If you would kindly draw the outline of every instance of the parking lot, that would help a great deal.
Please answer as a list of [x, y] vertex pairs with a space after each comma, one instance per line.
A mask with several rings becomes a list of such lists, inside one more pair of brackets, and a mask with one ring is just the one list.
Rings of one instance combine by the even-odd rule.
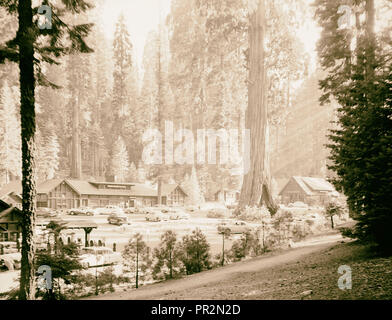
[[[222, 244], [222, 236], [218, 234], [217, 229], [218, 225], [223, 219], [206, 218], [206, 212], [190, 213], [190, 218], [186, 220], [171, 220], [156, 222], [150, 222], [145, 220], [145, 214], [128, 214], [129, 225], [116, 226], [108, 223], [107, 219], [109, 215], [85, 216], [76, 216], [62, 215], [60, 218], [65, 221], [90, 221], [97, 224], [98, 228], [93, 230], [90, 235], [89, 240], [97, 244], [100, 240], [106, 247], [113, 248], [114, 243], [116, 247], [116, 251], [122, 251], [129, 240], [134, 234], [139, 233], [143, 235], [145, 241], [149, 247], [154, 248], [159, 244], [161, 235], [168, 230], [172, 230], [176, 232], [179, 240], [185, 235], [191, 233], [195, 228], [200, 228], [205, 235], [211, 247], [211, 254], [215, 255], [221, 252]], [[62, 233], [64, 233], [63, 240], [67, 242], [67, 237], [72, 235], [73, 239], [84, 242], [84, 230], [67, 230]], [[238, 235], [234, 235], [229, 239], [225, 240], [225, 245], [231, 247], [231, 242], [238, 238]]]

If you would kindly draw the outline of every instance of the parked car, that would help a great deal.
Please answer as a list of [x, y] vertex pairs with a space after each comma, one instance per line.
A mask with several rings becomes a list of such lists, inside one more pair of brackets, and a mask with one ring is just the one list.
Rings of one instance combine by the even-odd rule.
[[194, 212], [198, 210], [198, 207], [193, 205], [190, 205], [186, 207], [186, 210], [190, 212]]
[[140, 212], [144, 214], [148, 214], [153, 213], [162, 212], [155, 207], [144, 207], [142, 208], [141, 208]]
[[123, 215], [115, 213], [112, 213], [107, 219], [109, 224], [118, 225], [120, 226], [124, 224], [130, 224], [129, 220], [128, 222], [128, 218], [125, 214]]
[[79, 207], [81, 208], [76, 208], [70, 209], [68, 214], [71, 215], [89, 216], [93, 216], [94, 214], [94, 209], [87, 207]]
[[224, 218], [227, 214], [227, 209], [214, 208], [210, 210], [209, 210], [207, 214], [207, 217], [210, 218]]
[[19, 253], [10, 253], [8, 254], [0, 255], [0, 270], [5, 271], [9, 271], [20, 270], [21, 266], [21, 254]]
[[124, 211], [125, 214], [136, 214], [140, 213], [140, 209], [137, 207], [127, 207], [129, 208], [125, 208]]
[[154, 222], [165, 221], [169, 220], [169, 216], [159, 212], [150, 212], [146, 214], [146, 221]]
[[124, 210], [121, 208], [117, 206], [113, 205], [107, 205], [106, 207], [97, 209], [100, 215], [109, 215], [113, 213], [124, 214]]
[[178, 209], [172, 208], [170, 209], [169, 209], [167, 213], [168, 213], [170, 220], [176, 220], [185, 219], [189, 219], [190, 217], [190, 215]]
[[217, 228], [219, 234], [220, 233], [227, 232], [233, 234], [240, 234], [245, 233], [252, 230], [252, 229], [246, 222], [240, 221], [226, 221], [221, 223], [220, 223]]
[[37, 217], [42, 218], [48, 218], [57, 217], [57, 213], [54, 209], [39, 207], [41, 208], [37, 208], [36, 215]]
[[91, 267], [111, 265], [116, 264], [122, 261], [121, 253], [114, 252], [110, 248], [104, 247], [85, 247], [81, 249], [80, 261], [82, 265], [87, 268]]
[[306, 204], [302, 202], [298, 201], [293, 203], [288, 204], [288, 207], [299, 208], [306, 208], [310, 207]]

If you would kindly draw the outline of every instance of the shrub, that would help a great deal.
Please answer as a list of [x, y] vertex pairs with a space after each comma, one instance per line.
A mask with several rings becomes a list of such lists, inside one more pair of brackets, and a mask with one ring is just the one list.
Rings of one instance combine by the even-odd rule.
[[152, 275], [155, 280], [172, 279], [178, 276], [182, 271], [180, 267], [180, 248], [177, 243], [177, 236], [175, 232], [170, 230], [161, 235], [161, 242], [159, 245], [159, 247], [154, 249], [154, 254], [155, 262]]
[[180, 245], [180, 249], [181, 251], [179, 259], [183, 264], [185, 268], [187, 275], [200, 272], [211, 268], [210, 252], [210, 246], [205, 236], [198, 227], [197, 229], [193, 231], [191, 235], [184, 236]]
[[265, 248], [260, 242], [260, 238], [259, 230], [255, 232], [247, 232], [243, 234], [240, 239], [234, 242], [231, 249], [229, 253], [229, 258], [234, 261], [239, 261], [244, 258], [248, 256], [258, 256], [265, 252]]
[[210, 210], [207, 214], [207, 217], [210, 218], [224, 218], [226, 214], [226, 211], [223, 209], [214, 209]]
[[305, 229], [305, 228], [297, 224], [295, 224], [292, 230], [292, 234], [293, 238], [294, 241], [298, 241], [304, 239], [308, 234]]
[[264, 221], [269, 220], [271, 219], [271, 215], [266, 207], [256, 208], [258, 207], [246, 207], [240, 211], [235, 213], [235, 217], [240, 220], [247, 221]]
[[341, 228], [339, 229], [343, 237], [352, 238], [356, 238], [356, 236], [353, 229], [349, 228]]

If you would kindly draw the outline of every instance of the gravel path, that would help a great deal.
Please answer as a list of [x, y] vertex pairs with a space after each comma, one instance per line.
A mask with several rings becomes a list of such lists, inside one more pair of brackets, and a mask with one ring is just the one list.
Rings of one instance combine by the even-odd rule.
[[229, 282], [242, 274], [261, 271], [301, 260], [305, 257], [329, 248], [342, 240], [340, 234], [334, 234], [330, 235], [316, 237], [297, 245], [301, 245], [302, 247], [287, 250], [268, 254], [262, 257], [236, 263], [220, 268], [189, 276], [182, 279], [163, 282], [145, 286], [139, 289], [120, 293], [120, 292], [94, 297], [87, 298], [93, 300], [107, 300], [170, 299], [208, 299], [196, 293], [200, 289], [206, 289], [215, 287], [220, 283]]

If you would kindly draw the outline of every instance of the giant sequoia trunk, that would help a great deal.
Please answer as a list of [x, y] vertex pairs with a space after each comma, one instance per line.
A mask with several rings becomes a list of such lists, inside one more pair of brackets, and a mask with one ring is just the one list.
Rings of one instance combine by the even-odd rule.
[[265, 20], [265, 5], [264, 0], [260, 0], [256, 9], [252, 9], [249, 13], [250, 26], [249, 27], [249, 65], [248, 104], [246, 115], [246, 129], [250, 129], [250, 163], [249, 170], [244, 177], [238, 209], [239, 211], [246, 206], [258, 206], [265, 204], [271, 211], [275, 211], [275, 205], [272, 198], [270, 188], [271, 183], [268, 152], [268, 119], [265, 89], [265, 70], [264, 61], [265, 57], [264, 48]]
[[22, 175], [23, 199], [22, 204], [23, 208], [22, 227], [21, 277], [19, 299], [24, 300], [31, 300], [35, 298], [35, 272], [34, 259], [35, 253], [34, 238], [35, 216], [35, 205], [36, 191], [34, 155], [35, 143], [34, 135], [36, 130], [35, 121], [35, 82], [33, 61], [34, 57], [33, 39], [30, 31], [33, 27], [33, 17], [31, 0], [18, 1], [19, 28], [18, 32], [19, 40], [19, 61], [20, 77], [21, 107], [20, 111], [21, 117], [22, 160]]

